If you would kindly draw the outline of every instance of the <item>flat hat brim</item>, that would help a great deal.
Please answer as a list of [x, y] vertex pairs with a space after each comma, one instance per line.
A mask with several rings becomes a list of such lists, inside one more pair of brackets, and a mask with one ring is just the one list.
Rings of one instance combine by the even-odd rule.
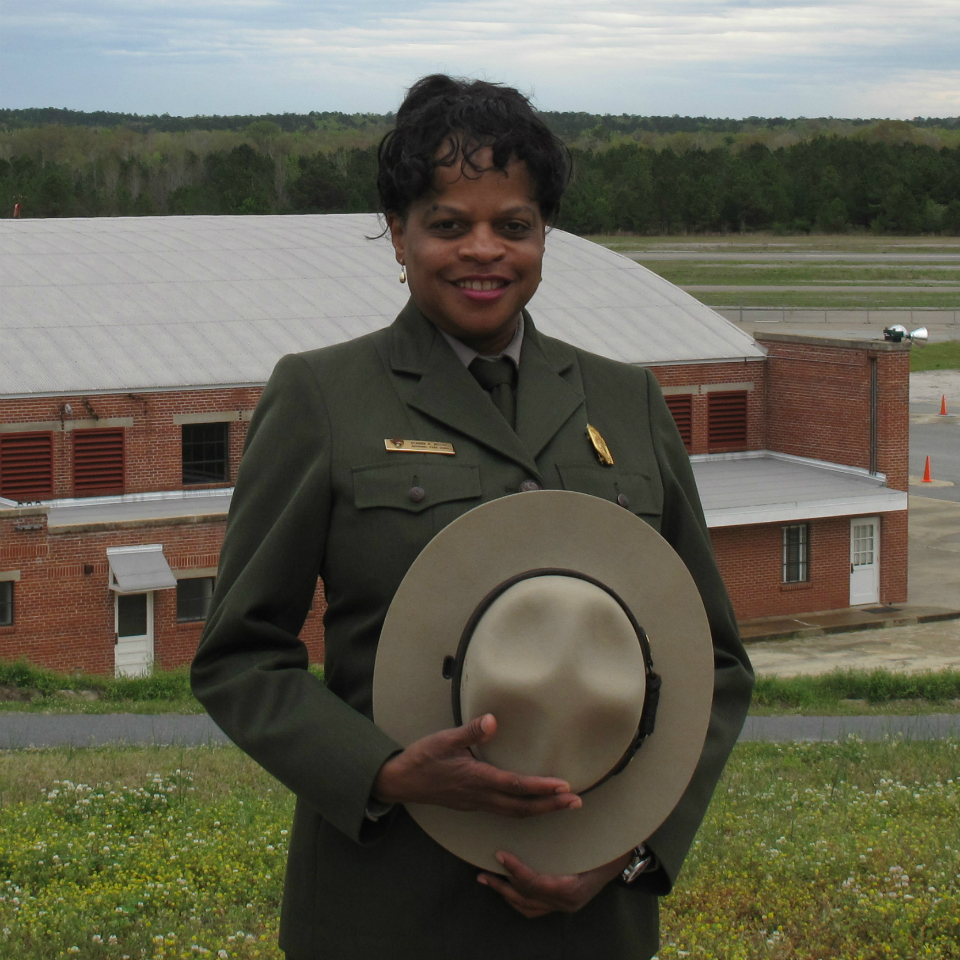
[[671, 813], [687, 786], [702, 753], [712, 704], [714, 663], [710, 631], [700, 595], [682, 560], [660, 535], [638, 517], [609, 501], [570, 491], [541, 491], [504, 497], [472, 509], [442, 530], [423, 550], [405, 576], [389, 608], [380, 639], [373, 682], [374, 722], [402, 746], [454, 725], [449, 680], [442, 675], [443, 658], [455, 655], [463, 628], [483, 598], [508, 578], [536, 569], [559, 568], [577, 571], [604, 583], [621, 598], [648, 635], [654, 670], [663, 678], [656, 727], [627, 768], [583, 796], [583, 808], [523, 819], [409, 803], [409, 813], [432, 838], [457, 856], [484, 869], [504, 873], [494, 854], [506, 849], [540, 872], [563, 875], [582, 872], [609, 862], [649, 837]]

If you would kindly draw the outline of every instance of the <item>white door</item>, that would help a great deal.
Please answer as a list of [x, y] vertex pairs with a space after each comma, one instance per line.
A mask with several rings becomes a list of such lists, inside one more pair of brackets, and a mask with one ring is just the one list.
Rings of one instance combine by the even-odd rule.
[[880, 542], [879, 538], [880, 526], [878, 517], [868, 517], [851, 519], [850, 552], [850, 605], [880, 603]]
[[115, 672], [117, 676], [142, 676], [152, 673], [154, 646], [153, 592], [132, 594], [116, 594], [115, 605], [116, 638], [115, 655]]

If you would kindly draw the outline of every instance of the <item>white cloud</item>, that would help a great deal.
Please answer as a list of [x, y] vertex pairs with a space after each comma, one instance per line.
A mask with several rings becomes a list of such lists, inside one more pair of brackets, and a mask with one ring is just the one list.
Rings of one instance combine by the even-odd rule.
[[13, 106], [72, 101], [75, 106], [179, 112], [253, 112], [266, 109], [391, 109], [401, 88], [420, 75], [440, 69], [501, 79], [538, 92], [539, 103], [546, 108], [655, 113], [820, 115], [868, 111], [878, 116], [957, 112], [956, 53], [960, 46], [956, 0], [839, 0], [475, 0], [470, 4], [422, 0], [402, 6], [383, 0], [320, 4], [299, 0], [22, 0], [6, 13], [4, 84]]

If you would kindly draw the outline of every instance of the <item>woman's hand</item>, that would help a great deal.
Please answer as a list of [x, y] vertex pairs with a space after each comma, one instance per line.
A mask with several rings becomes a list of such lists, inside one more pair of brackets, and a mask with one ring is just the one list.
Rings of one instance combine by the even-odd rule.
[[496, 858], [508, 872], [507, 877], [485, 872], [479, 874], [478, 881], [496, 891], [516, 910], [529, 920], [553, 912], [574, 913], [581, 909], [611, 881], [620, 874], [631, 858], [630, 853], [593, 870], [578, 874], [559, 876], [537, 873], [511, 854], [501, 851]]
[[444, 730], [421, 739], [384, 763], [375, 779], [373, 797], [389, 803], [428, 803], [463, 811], [477, 810], [511, 817], [528, 817], [564, 809], [576, 809], [583, 805], [581, 799], [570, 791], [570, 785], [559, 778], [526, 776], [501, 770], [474, 757], [469, 748], [490, 741], [496, 734], [496, 720], [490, 713], [457, 728]]

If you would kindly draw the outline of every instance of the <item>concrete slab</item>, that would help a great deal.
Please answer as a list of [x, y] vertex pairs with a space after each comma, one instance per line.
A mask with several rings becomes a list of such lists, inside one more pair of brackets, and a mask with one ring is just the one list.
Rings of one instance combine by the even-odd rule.
[[874, 629], [835, 634], [822, 634], [785, 640], [771, 640], [748, 643], [747, 650], [758, 676], [788, 676], [817, 675], [840, 669], [872, 670], [879, 669], [909, 672], [918, 672], [948, 669], [960, 670], [960, 620], [953, 619], [899, 627]]
[[793, 616], [761, 618], [740, 622], [741, 637], [747, 642], [772, 641], [885, 628], [914, 625], [919, 623], [936, 622], [960, 618], [960, 608], [953, 609], [944, 607], [905, 604], [821, 611]]
[[837, 669], [891, 669], [911, 672], [960, 668], [960, 570], [960, 503], [911, 495], [909, 530], [909, 603], [759, 619], [741, 623], [741, 631], [758, 675], [815, 675]]

